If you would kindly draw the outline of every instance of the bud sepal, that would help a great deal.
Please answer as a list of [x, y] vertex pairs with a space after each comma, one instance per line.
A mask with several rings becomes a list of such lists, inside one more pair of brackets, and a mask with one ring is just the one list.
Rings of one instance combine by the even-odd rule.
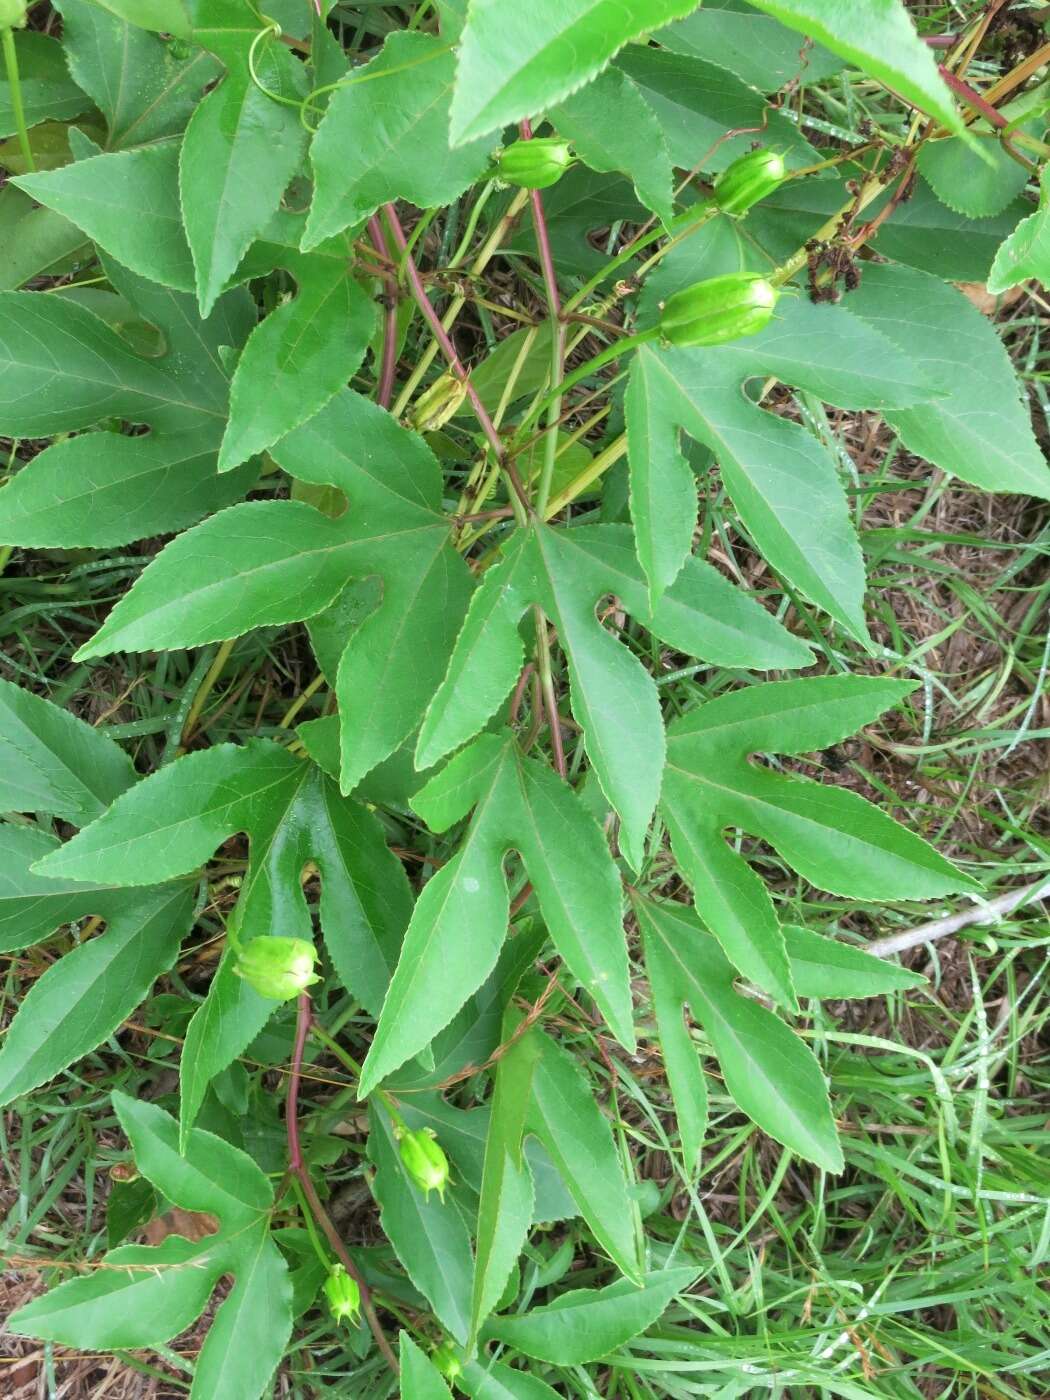
[[467, 385], [464, 379], [447, 371], [438, 377], [418, 399], [409, 414], [409, 424], [417, 433], [436, 431], [454, 416], [465, 400], [467, 393]]
[[447, 1339], [431, 1352], [431, 1360], [436, 1369], [448, 1380], [454, 1382], [462, 1373], [463, 1365], [455, 1347], [451, 1340]]
[[756, 334], [770, 324], [779, 294], [773, 284], [759, 274], [735, 273], [701, 281], [669, 298], [662, 307], [659, 328], [663, 339], [673, 345], [682, 347], [713, 346]]
[[428, 1199], [431, 1190], [435, 1190], [444, 1202], [444, 1192], [449, 1180], [449, 1163], [431, 1128], [414, 1130], [401, 1129], [398, 1133], [399, 1153], [407, 1173]]
[[328, 1301], [332, 1317], [338, 1322], [346, 1321], [352, 1326], [356, 1326], [359, 1320], [361, 1299], [359, 1286], [356, 1280], [349, 1275], [344, 1265], [340, 1263], [333, 1266], [324, 1284], [324, 1291]]
[[786, 167], [782, 156], [777, 152], [765, 149], [759, 149], [750, 152], [733, 161], [714, 183], [714, 200], [720, 212], [736, 217], [742, 217], [749, 209], [775, 191], [786, 177]]
[[496, 163], [496, 177], [508, 184], [530, 189], [545, 189], [555, 184], [574, 162], [570, 143], [557, 136], [517, 140], [499, 153]]
[[252, 939], [237, 950], [234, 971], [246, 981], [262, 996], [270, 1000], [284, 1001], [296, 996], [321, 980], [314, 970], [317, 957], [316, 951], [311, 943], [303, 939], [279, 936], [264, 936]]

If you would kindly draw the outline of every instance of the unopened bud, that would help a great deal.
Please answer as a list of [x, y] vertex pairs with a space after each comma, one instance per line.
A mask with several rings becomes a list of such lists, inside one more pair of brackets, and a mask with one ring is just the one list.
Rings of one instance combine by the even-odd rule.
[[660, 330], [665, 340], [676, 346], [713, 346], [755, 334], [765, 328], [771, 319], [778, 297], [777, 288], [758, 274], [739, 273], [722, 276], [699, 282], [669, 298], [661, 311]]
[[463, 379], [446, 371], [421, 395], [414, 405], [409, 416], [410, 426], [418, 432], [436, 431], [455, 415], [466, 397], [468, 387]]
[[448, 1161], [432, 1130], [426, 1128], [412, 1131], [403, 1131], [400, 1136], [399, 1147], [400, 1156], [408, 1174], [428, 1198], [431, 1190], [436, 1190], [443, 1201], [449, 1177], [449, 1166]]
[[360, 1309], [360, 1291], [358, 1283], [348, 1274], [344, 1265], [336, 1264], [331, 1270], [324, 1284], [324, 1289], [332, 1316], [338, 1323], [347, 1320], [352, 1325], [357, 1325]]
[[504, 149], [499, 155], [496, 166], [497, 177], [509, 184], [529, 189], [542, 189], [554, 185], [572, 164], [573, 160], [570, 143], [558, 137], [520, 139]]
[[785, 180], [786, 168], [782, 156], [772, 150], [758, 149], [738, 158], [716, 179], [714, 186], [714, 200], [721, 212], [737, 217], [742, 216], [754, 205], [772, 193]]
[[239, 951], [234, 968], [235, 972], [244, 979], [263, 997], [278, 1001], [284, 1001], [296, 996], [321, 979], [314, 971], [317, 955], [312, 944], [303, 939], [277, 936], [264, 936], [252, 939]]
[[463, 1366], [460, 1358], [452, 1342], [447, 1339], [431, 1353], [432, 1363], [447, 1380], [454, 1381], [462, 1372]]

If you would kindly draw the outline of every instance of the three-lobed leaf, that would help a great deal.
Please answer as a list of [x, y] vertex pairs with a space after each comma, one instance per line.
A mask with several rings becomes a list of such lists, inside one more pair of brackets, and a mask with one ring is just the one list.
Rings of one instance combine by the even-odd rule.
[[830, 676], [764, 684], [724, 695], [685, 714], [669, 726], [667, 764], [660, 804], [676, 859], [694, 893], [698, 909], [734, 966], [787, 1007], [795, 1006], [795, 990], [784, 940], [769, 893], [743, 856], [725, 841], [726, 828], [735, 828], [767, 841], [796, 871], [819, 888], [861, 899], [930, 898], [954, 891], [980, 888], [921, 838], [852, 791], [784, 775], [749, 760], [755, 753], [801, 754], [833, 744], [875, 718], [914, 689], [914, 683], [862, 676]]
[[431, 35], [401, 32], [390, 35], [379, 54], [342, 85], [332, 98], [310, 148], [315, 190], [302, 246], [307, 249], [371, 215], [380, 206], [401, 197], [424, 208], [450, 203], [480, 176], [490, 162], [492, 141], [476, 140], [456, 149], [449, 145], [448, 122], [454, 63], [450, 47]]
[[475, 808], [471, 823], [454, 856], [433, 875], [418, 899], [362, 1074], [359, 1092], [362, 1097], [431, 1041], [494, 967], [507, 933], [510, 900], [503, 860], [510, 849], [519, 852], [555, 945], [570, 970], [599, 1007], [617, 1038], [628, 1047], [634, 1044], [619, 878], [601, 831], [574, 793], [548, 767], [522, 754], [512, 734], [486, 734], [460, 753], [413, 797], [412, 804], [434, 830], [443, 831]]
[[363, 397], [345, 389], [312, 419], [273, 447], [274, 458], [296, 480], [339, 487], [349, 499], [349, 508], [336, 520], [299, 501], [254, 501], [233, 507], [178, 537], [157, 556], [79, 654], [86, 657], [113, 651], [194, 646], [242, 634], [257, 626], [310, 618], [334, 602], [350, 579], [382, 579], [379, 605], [346, 638], [335, 686], [339, 700], [343, 791], [349, 791], [413, 732], [442, 675], [472, 587], [469, 570], [449, 545], [450, 521], [441, 511], [442, 481], [437, 461], [423, 441]]
[[[128, 321], [140, 317], [161, 332], [161, 354], [145, 355], [93, 310], [59, 295], [13, 292], [0, 296], [0, 430], [13, 436], [65, 435], [34, 457], [0, 492], [0, 540], [23, 546], [72, 548], [121, 544], [188, 524], [240, 497], [257, 474], [252, 463], [222, 478], [216, 473], [216, 453], [223, 433], [229, 386], [219, 347], [241, 345], [255, 319], [250, 300], [242, 290], [226, 294], [206, 321], [199, 320], [191, 298], [141, 278], [121, 266], [106, 262], [107, 278], [122, 296]], [[78, 432], [104, 420], [118, 420], [150, 426], [147, 434], [110, 431]]]
[[771, 564], [853, 634], [865, 638], [863, 561], [833, 456], [805, 427], [757, 406], [744, 388], [751, 381], [768, 375], [803, 388], [838, 406], [888, 409], [928, 402], [942, 391], [927, 367], [911, 361], [906, 351], [842, 307], [815, 306], [805, 299], [782, 295], [773, 323], [765, 331], [744, 340], [709, 349], [665, 347], [656, 342], [641, 345], [632, 363], [626, 404], [631, 483], [631, 506], [640, 560], [655, 600], [673, 583], [690, 551], [697, 512], [697, 487], [693, 472], [678, 443], [679, 428], [710, 448], [718, 459], [723, 480], [746, 528]]
[[[320, 919], [326, 946], [343, 984], [375, 1011], [381, 1004], [412, 901], [401, 865], [387, 849], [377, 822], [363, 807], [343, 797], [317, 769], [269, 741], [253, 741], [242, 747], [224, 745], [184, 757], [140, 783], [70, 842], [39, 860], [40, 872], [52, 878], [107, 881], [117, 885], [148, 884], [194, 871], [230, 836], [243, 831], [250, 836], [250, 858], [235, 916], [239, 934], [246, 939], [270, 934], [312, 939], [312, 916], [302, 889], [301, 873], [308, 860], [316, 863], [321, 875]], [[275, 1006], [234, 973], [231, 957], [225, 957], [188, 1031], [182, 1063], [182, 1118], [184, 1130], [192, 1123], [210, 1080], [240, 1054], [269, 1018]]]
[[139, 1348], [164, 1344], [199, 1317], [221, 1277], [233, 1275], [233, 1288], [219, 1306], [196, 1363], [190, 1400], [206, 1400], [225, 1392], [235, 1374], [238, 1400], [257, 1400], [266, 1388], [290, 1337], [292, 1292], [284, 1259], [269, 1235], [269, 1214], [274, 1200], [271, 1185], [257, 1165], [245, 1154], [214, 1135], [194, 1129], [180, 1153], [178, 1124], [158, 1106], [113, 1092], [113, 1106], [133, 1148], [136, 1168], [170, 1201], [188, 1211], [206, 1212], [218, 1218], [219, 1230], [195, 1242], [173, 1234], [159, 1246], [126, 1245], [108, 1252], [98, 1269], [63, 1284], [18, 1310], [7, 1323], [15, 1333], [86, 1350]]
[[808, 649], [704, 562], [689, 557], [676, 582], [653, 609], [635, 559], [630, 531], [623, 526], [587, 526], [569, 530], [537, 525], [516, 535], [500, 564], [489, 571], [471, 603], [445, 677], [426, 713], [417, 748], [416, 765], [426, 768], [478, 732], [512, 690], [525, 654], [518, 628], [530, 604], [540, 606], [555, 627], [568, 662], [573, 715], [582, 730], [589, 757], [604, 792], [621, 819], [623, 848], [635, 869], [641, 868], [645, 834], [658, 798], [664, 754], [664, 737], [656, 686], [640, 662], [599, 623], [594, 612], [599, 599], [611, 593], [657, 636], [683, 652], [723, 665], [764, 668], [804, 666], [812, 658]]

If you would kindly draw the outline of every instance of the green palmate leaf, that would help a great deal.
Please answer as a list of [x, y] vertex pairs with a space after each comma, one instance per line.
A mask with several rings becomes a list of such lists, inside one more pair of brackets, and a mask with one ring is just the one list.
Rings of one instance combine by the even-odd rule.
[[1028, 279], [1050, 282], [1050, 167], [1044, 166], [1040, 178], [1040, 198], [1038, 210], [1023, 221], [1003, 243], [996, 254], [987, 282], [988, 290], [996, 295]]
[[805, 83], [814, 83], [839, 71], [844, 65], [842, 60], [823, 47], [799, 36], [771, 16], [759, 13], [745, 0], [707, 0], [701, 8], [657, 35], [663, 47], [704, 58], [714, 55], [719, 63], [762, 92], [774, 92], [799, 77]]
[[26, 947], [46, 938], [62, 925], [91, 913], [109, 919], [116, 916], [127, 903], [127, 891], [108, 885], [49, 879], [34, 873], [31, 867], [58, 847], [57, 839], [34, 827], [0, 823], [0, 950], [7, 951]]
[[524, 659], [518, 624], [531, 603], [541, 607], [556, 627], [569, 664], [573, 715], [584, 732], [588, 753], [604, 792], [622, 820], [624, 849], [636, 870], [641, 864], [645, 833], [658, 797], [664, 745], [656, 687], [640, 662], [598, 623], [594, 609], [599, 598], [614, 593], [634, 616], [675, 648], [720, 664], [766, 668], [804, 666], [810, 660], [809, 650], [707, 564], [691, 558], [676, 583], [651, 612], [643, 578], [635, 561], [630, 530], [620, 526], [581, 527], [568, 531], [538, 526], [517, 534], [500, 566], [490, 570], [473, 600], [445, 678], [426, 714], [417, 749], [418, 766], [429, 766], [479, 731], [511, 691]]
[[191, 29], [190, 12], [193, 0], [96, 0], [100, 6], [114, 15], [144, 29], [178, 36], [182, 38], [188, 37]]
[[213, 56], [195, 46], [183, 57], [176, 57], [171, 45], [90, 0], [57, 0], [56, 7], [62, 15], [62, 45], [72, 76], [83, 91], [88, 93], [104, 116], [108, 128], [107, 149], [117, 149], [156, 141], [181, 133], [207, 87], [220, 70]]
[[[27, 30], [19, 30], [14, 33], [14, 45], [17, 58], [24, 121], [28, 128], [48, 119], [68, 119], [79, 115], [91, 106], [82, 89], [71, 78], [65, 62], [62, 43], [44, 34]], [[0, 136], [5, 137], [17, 132], [19, 124], [15, 116], [10, 85], [5, 68], [0, 76]]]
[[[636, 47], [622, 54], [616, 64], [635, 81], [664, 131], [673, 165], [719, 172], [750, 149], [758, 130], [763, 143], [783, 153], [788, 168], [802, 168], [820, 159], [795, 125], [732, 72], [707, 59], [660, 49]], [[750, 127], [750, 133], [726, 137], [727, 130]]]
[[451, 96], [454, 60], [449, 46], [429, 35], [402, 32], [389, 35], [379, 55], [357, 72], [333, 96], [310, 149], [316, 187], [302, 247], [309, 248], [372, 214], [380, 205], [402, 197], [422, 207], [448, 204], [481, 175], [490, 161], [491, 141], [476, 141], [454, 150], [448, 142], [448, 113]]
[[206, 322], [199, 321], [191, 300], [141, 279], [113, 264], [107, 264], [108, 278], [138, 314], [161, 330], [163, 354], [146, 358], [90, 310], [59, 296], [13, 293], [0, 296], [0, 431], [15, 436], [38, 437], [86, 428], [106, 418], [151, 426], [150, 434], [86, 433], [55, 443], [38, 455], [0, 491], [0, 540], [21, 546], [50, 547], [102, 546], [123, 543], [187, 524], [241, 496], [256, 475], [251, 466], [223, 478], [215, 473], [216, 452], [223, 430], [229, 385], [219, 355], [220, 346], [240, 345], [250, 329], [254, 312], [245, 292], [226, 295]]
[[785, 941], [795, 986], [801, 998], [859, 999], [923, 985], [927, 981], [923, 975], [889, 962], [884, 958], [874, 956], [855, 946], [825, 937], [799, 926], [785, 925]]
[[676, 858], [694, 892], [698, 911], [738, 970], [788, 1007], [796, 1002], [788, 957], [769, 895], [742, 855], [725, 843], [724, 830], [733, 826], [768, 842], [806, 879], [822, 889], [860, 899], [929, 898], [955, 890], [980, 888], [920, 838], [851, 791], [785, 777], [748, 761], [753, 753], [800, 754], [838, 742], [914, 689], [914, 683], [864, 677], [834, 676], [756, 686], [721, 697], [676, 720], [668, 730], [668, 755], [661, 804]]
[[409, 1175], [400, 1157], [392, 1123], [386, 1111], [377, 1104], [370, 1108], [369, 1156], [376, 1169], [372, 1190], [380, 1209], [380, 1217], [384, 1233], [415, 1286], [425, 1295], [444, 1327], [462, 1344], [466, 1341], [469, 1323], [473, 1262], [467, 1225], [452, 1195], [443, 1200], [434, 1191], [427, 1197]]
[[[526, 1034], [500, 1059], [496, 1072], [490, 1122], [486, 1142], [477, 1227], [477, 1239], [468, 1346], [472, 1349], [481, 1322], [496, 1307], [524, 1243], [533, 1218], [534, 1191], [531, 1173], [521, 1146], [532, 1089], [533, 1074], [540, 1052], [539, 1043]], [[510, 1040], [521, 1018], [518, 1013], [508, 1012], [504, 1024], [504, 1040]]]
[[523, 756], [510, 735], [485, 735], [458, 755], [413, 798], [413, 805], [434, 830], [445, 830], [476, 806], [475, 816], [458, 851], [430, 880], [417, 903], [402, 952], [362, 1074], [361, 1097], [431, 1041], [494, 967], [508, 930], [509, 896], [503, 864], [507, 851], [514, 848], [522, 858], [555, 945], [572, 972], [597, 1003], [621, 1044], [633, 1045], [627, 963], [621, 920], [619, 881], [602, 833], [571, 790], [544, 766]]
[[783, 296], [771, 326], [746, 340], [709, 349], [675, 349], [652, 343], [641, 346], [634, 360], [626, 400], [631, 479], [631, 506], [641, 562], [655, 598], [674, 580], [690, 551], [697, 510], [697, 491], [693, 472], [678, 446], [678, 427], [710, 448], [718, 458], [723, 481], [743, 522], [771, 565], [859, 638], [867, 635], [862, 608], [865, 570], [833, 456], [802, 426], [760, 408], [741, 390], [746, 381], [769, 375], [809, 390], [839, 407], [888, 409], [928, 401], [940, 391], [937, 381], [893, 342], [840, 307], [821, 306]]
[[527, 1372], [516, 1369], [497, 1361], [466, 1361], [457, 1382], [458, 1387], [473, 1400], [559, 1400], [557, 1393], [543, 1381]]
[[[179, 187], [185, 235], [191, 250], [201, 315], [207, 315], [250, 244], [277, 209], [281, 196], [297, 169], [305, 148], [306, 134], [293, 101], [306, 95], [307, 84], [302, 66], [273, 33], [258, 43], [261, 25], [257, 12], [243, 0], [197, 0], [195, 37], [226, 65], [226, 77], [198, 106], [187, 127], [179, 159]], [[248, 69], [251, 53], [256, 75]]]
[[985, 218], [999, 214], [1025, 190], [1030, 173], [1027, 167], [1011, 157], [998, 140], [987, 138], [981, 141], [979, 150], [973, 149], [972, 143], [956, 136], [921, 146], [917, 160], [918, 169], [942, 202], [969, 218]]
[[734, 989], [735, 969], [689, 909], [638, 898], [633, 903], [645, 941], [646, 964], [652, 988], [661, 1046], [664, 1051], [672, 1093], [683, 1127], [682, 1145], [688, 1171], [696, 1171], [702, 1138], [697, 1132], [695, 1104], [702, 1093], [703, 1076], [697, 1053], [683, 1024], [682, 1007], [687, 1004], [714, 1047], [727, 1088], [740, 1108], [765, 1132], [828, 1171], [842, 1171], [843, 1160], [823, 1074], [812, 1052], [777, 1015]]
[[341, 723], [343, 789], [349, 791], [413, 732], [444, 670], [471, 588], [469, 571], [448, 543], [449, 521], [440, 511], [442, 486], [438, 464], [420, 438], [400, 427], [386, 412], [350, 391], [344, 391], [313, 419], [274, 446], [273, 455], [286, 470], [301, 481], [337, 486], [349, 497], [350, 507], [337, 521], [298, 501], [250, 502], [216, 516], [168, 545], [114, 610], [82, 654], [153, 648], [188, 647], [238, 635], [253, 628], [311, 617], [335, 600], [350, 578], [382, 578], [381, 603], [351, 635], [342, 656], [337, 683]]
[[625, 6], [617, 0], [541, 0], [525, 8], [506, 0], [472, 0], [461, 39], [451, 115], [451, 139], [457, 144], [490, 134], [523, 117], [540, 114], [593, 79], [623, 45], [642, 34], [689, 13], [695, 0], [645, 0], [644, 4]]
[[893, 341], [926, 372], [940, 374], [949, 391], [920, 408], [896, 409], [885, 414], [909, 451], [986, 490], [1050, 496], [1050, 472], [1032, 430], [1030, 414], [1008, 356], [993, 326], [960, 292], [939, 279], [909, 268], [872, 264], [849, 304], [857, 314]]
[[16, 290], [31, 279], [64, 264], [65, 260], [87, 246], [88, 240], [76, 226], [53, 211], [40, 206], [9, 182], [0, 191], [0, 239], [6, 251], [0, 270], [0, 291]]
[[675, 1296], [687, 1289], [697, 1276], [695, 1267], [668, 1269], [645, 1276], [640, 1288], [628, 1280], [620, 1280], [604, 1289], [581, 1289], [562, 1294], [552, 1303], [519, 1316], [496, 1319], [488, 1324], [485, 1335], [498, 1339], [531, 1356], [559, 1365], [574, 1365], [596, 1360], [617, 1349], [655, 1323]]
[[[644, 208], [636, 199], [631, 186], [618, 172], [600, 173], [578, 163], [554, 186], [543, 192], [544, 211], [556, 267], [560, 276], [591, 276], [603, 268], [606, 260], [588, 237], [599, 229], [608, 227], [610, 222], [622, 219], [641, 224], [649, 217]], [[531, 208], [527, 209], [511, 245], [526, 256], [535, 258], [537, 246]]]
[[40, 203], [70, 220], [99, 246], [131, 270], [155, 282], [182, 291], [194, 290], [193, 265], [183, 229], [178, 190], [179, 147], [171, 141], [129, 150], [90, 155], [60, 169], [17, 177], [13, 182]]
[[526, 1131], [542, 1144], [600, 1246], [605, 1250], [627, 1280], [636, 1285], [642, 1283], [634, 1229], [635, 1211], [628, 1195], [624, 1171], [610, 1125], [595, 1100], [593, 1088], [573, 1056], [535, 1026], [527, 1034], [539, 1049], [531, 1080], [531, 1096], [526, 1116]]
[[61, 817], [81, 827], [96, 817], [135, 780], [134, 766], [121, 749], [101, 732], [67, 712], [9, 682], [0, 679], [0, 811], [31, 812]]
[[944, 81], [940, 78], [932, 52], [922, 43], [902, 0], [751, 0], [755, 7], [840, 55], [900, 95], [953, 132], [966, 130]]
[[[255, 741], [242, 748], [226, 745], [188, 756], [159, 770], [115, 803], [101, 818], [42, 862], [42, 872], [51, 878], [96, 880], [125, 885], [165, 880], [197, 868], [232, 834], [245, 831], [251, 839], [251, 855], [235, 917], [243, 939], [272, 934], [311, 939], [313, 920], [300, 884], [303, 865], [312, 860], [321, 873], [320, 915], [326, 946], [343, 984], [374, 1012], [381, 1004], [412, 903], [401, 865], [388, 851], [377, 823], [364, 808], [343, 798], [318, 770], [270, 742]], [[225, 959], [189, 1029], [183, 1061], [183, 1125], [191, 1124], [210, 1080], [233, 1060], [264, 1025], [275, 1006], [234, 973], [230, 958]]]
[[549, 112], [547, 116], [561, 134], [571, 139], [578, 157], [597, 172], [620, 171], [631, 178], [640, 201], [667, 222], [673, 211], [672, 189], [673, 175], [667, 144], [661, 126], [636, 84], [618, 69], [612, 67]]
[[451, 1394], [441, 1374], [429, 1359], [412, 1340], [407, 1332], [401, 1331], [399, 1338], [399, 1358], [401, 1370], [400, 1380], [402, 1400], [451, 1400]]
[[[1023, 200], [1016, 200], [995, 217], [974, 220], [945, 206], [921, 178], [914, 182], [911, 194], [878, 229], [870, 244], [880, 255], [950, 280], [984, 281], [1000, 243], [1028, 210]], [[841, 181], [826, 179], [789, 181], [749, 213], [747, 224], [748, 238], [766, 250], [773, 266], [795, 253], [833, 214], [849, 208], [852, 197]], [[876, 217], [895, 190], [891, 188], [865, 211], [866, 217]]]
[[5, 1105], [50, 1079], [107, 1039], [144, 999], [156, 979], [171, 968], [192, 922], [195, 887], [184, 882], [155, 889], [130, 891], [69, 885], [35, 876], [28, 867], [58, 844], [33, 829], [0, 826], [0, 850], [6, 865], [0, 884], [0, 946], [17, 946], [49, 935], [61, 924], [90, 914], [105, 918], [106, 932], [92, 936], [51, 964], [23, 998], [0, 1047], [0, 1105]]
[[195, 1366], [191, 1400], [208, 1400], [221, 1394], [235, 1400], [258, 1400], [268, 1385], [291, 1332], [291, 1288], [284, 1259], [268, 1234], [273, 1195], [269, 1181], [249, 1157], [212, 1134], [194, 1130], [180, 1156], [177, 1123], [157, 1106], [113, 1092], [113, 1103], [133, 1148], [136, 1168], [170, 1201], [186, 1210], [211, 1213], [219, 1220], [219, 1230], [194, 1243], [174, 1234], [158, 1247], [130, 1245], [108, 1252], [99, 1269], [63, 1284], [19, 1310], [8, 1322], [15, 1333], [84, 1349], [135, 1349], [163, 1344], [193, 1322], [205, 1308], [216, 1284], [226, 1274], [234, 1275], [234, 1286], [218, 1309]]
[[368, 294], [351, 275], [352, 247], [345, 236], [330, 240], [309, 255], [282, 249], [272, 260], [292, 274], [298, 287], [297, 295], [267, 316], [252, 333], [238, 362], [231, 387], [230, 416], [218, 459], [221, 471], [236, 466], [308, 420], [343, 387], [359, 367], [373, 335], [376, 309]]

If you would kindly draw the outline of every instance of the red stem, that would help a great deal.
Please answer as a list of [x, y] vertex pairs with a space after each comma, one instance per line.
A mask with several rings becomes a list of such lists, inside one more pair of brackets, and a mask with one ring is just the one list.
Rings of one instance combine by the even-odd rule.
[[468, 373], [429, 298], [414, 261], [408, 250], [407, 240], [393, 204], [385, 204], [384, 210], [395, 241], [403, 257], [404, 265], [416, 303], [431, 329], [454, 375], [464, 384], [467, 395], [485, 435], [499, 460], [503, 460], [503, 445], [495, 426], [472, 384]]
[[302, 1155], [298, 1119], [298, 1101], [305, 1047], [312, 1021], [312, 1005], [310, 996], [304, 992], [298, 998], [296, 1031], [288, 1089], [286, 1112], [286, 1128], [289, 1156], [289, 1170], [295, 1175], [311, 1212], [349, 1276], [358, 1284], [361, 1306], [380, 1351], [395, 1374], [399, 1372], [398, 1362], [377, 1315], [368, 1286], [324, 1208], [317, 1193]]
[[997, 128], [1002, 128], [1009, 125], [1008, 119], [987, 101], [968, 84], [942, 64], [938, 64], [938, 70], [943, 79], [953, 91]]
[[[396, 375], [397, 355], [397, 321], [398, 315], [396, 278], [387, 273], [386, 303], [383, 348], [380, 375], [377, 391], [377, 403], [384, 408], [389, 408], [392, 399]], [[388, 248], [380, 219], [374, 214], [368, 224], [370, 236], [381, 259], [389, 260]]]

